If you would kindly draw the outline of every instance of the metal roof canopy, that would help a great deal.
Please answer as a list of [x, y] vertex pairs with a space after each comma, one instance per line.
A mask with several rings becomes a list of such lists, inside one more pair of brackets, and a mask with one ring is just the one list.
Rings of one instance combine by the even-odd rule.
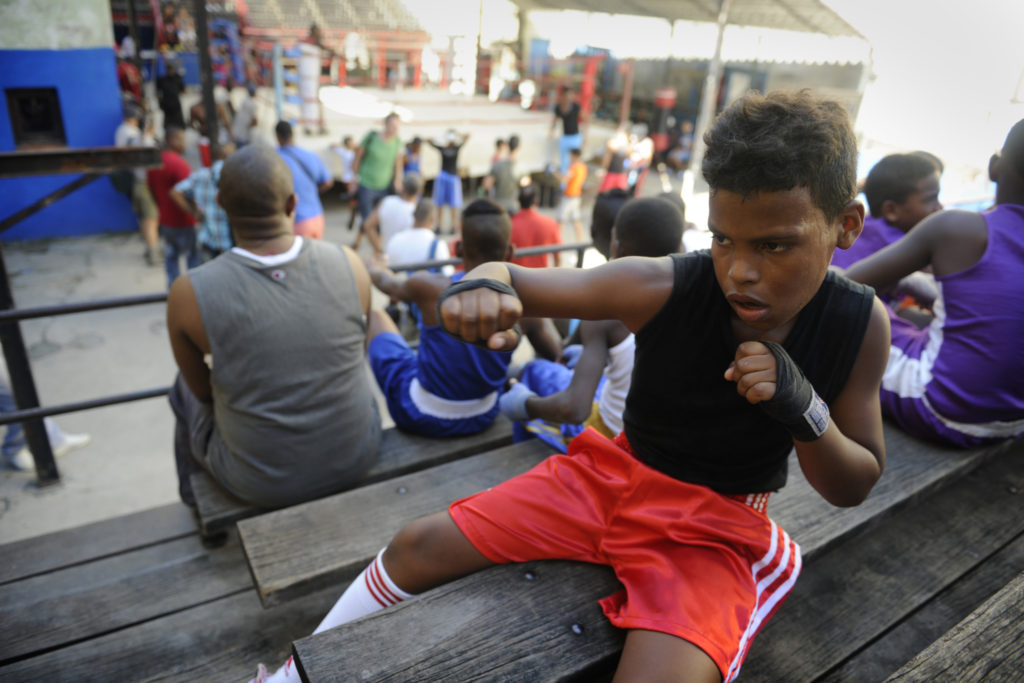
[[694, 143], [689, 166], [695, 174], [699, 172], [705, 151], [703, 136], [713, 119], [715, 96], [723, 69], [721, 52], [726, 25], [749, 26], [824, 34], [831, 37], [850, 36], [864, 38], [854, 28], [819, 0], [513, 0], [523, 11], [540, 10], [576, 10], [663, 18], [670, 21], [680, 20], [715, 23], [718, 27], [717, 41], [705, 79], [699, 112], [694, 129]]
[[[732, 25], [761, 27], [824, 34], [830, 36], [849, 36], [862, 37], [856, 30], [831, 9], [818, 0], [733, 0], [728, 11], [728, 23]], [[714, 23], [719, 22], [720, 0], [512, 0], [523, 10], [572, 10], [664, 18], [670, 21], [681, 20]]]

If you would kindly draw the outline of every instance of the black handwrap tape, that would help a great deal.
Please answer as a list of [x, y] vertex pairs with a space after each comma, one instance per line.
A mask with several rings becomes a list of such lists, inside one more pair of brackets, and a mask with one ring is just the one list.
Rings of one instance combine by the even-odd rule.
[[[451, 296], [466, 291], [482, 288], [487, 288], [505, 294], [518, 297], [517, 291], [509, 285], [501, 281], [489, 278], [474, 278], [476, 279], [465, 280], [449, 285], [441, 294], [437, 303], [437, 317], [442, 329], [451, 337], [465, 343], [469, 343], [490, 350], [486, 339], [468, 342], [459, 335], [447, 330], [442, 323], [441, 308], [444, 301]], [[517, 323], [512, 329], [517, 333], [516, 346], [524, 335]]]
[[759, 403], [763, 411], [782, 424], [796, 440], [807, 442], [816, 440], [823, 435], [828, 426], [830, 418], [828, 407], [815, 391], [810, 382], [782, 346], [772, 342], [762, 342], [772, 353], [776, 361], [776, 390], [772, 399]]

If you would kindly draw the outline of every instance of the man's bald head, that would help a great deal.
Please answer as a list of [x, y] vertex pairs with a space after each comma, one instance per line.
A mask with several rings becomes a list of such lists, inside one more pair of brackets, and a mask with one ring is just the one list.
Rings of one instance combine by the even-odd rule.
[[[286, 215], [290, 212], [289, 199], [294, 193], [292, 177], [289, 167], [274, 149], [260, 145], [248, 145], [230, 156], [224, 163], [220, 178], [218, 200], [230, 219], [267, 218]], [[239, 227], [232, 221], [232, 227]]]

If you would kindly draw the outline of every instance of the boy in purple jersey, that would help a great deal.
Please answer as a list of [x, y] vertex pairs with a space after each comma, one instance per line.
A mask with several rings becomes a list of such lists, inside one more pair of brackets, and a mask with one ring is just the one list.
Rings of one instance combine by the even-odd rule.
[[883, 412], [914, 435], [967, 447], [1024, 433], [1024, 313], [1024, 294], [1018, 277], [1024, 266], [1024, 119], [1013, 126], [1000, 153], [990, 158], [989, 176], [997, 185], [995, 208], [981, 213], [952, 210], [930, 215], [901, 240], [846, 270], [847, 277], [882, 290], [925, 266], [931, 266], [939, 288], [934, 320], [923, 331], [892, 315], [892, 345], [881, 393]]
[[893, 154], [885, 157], [872, 167], [863, 186], [870, 213], [865, 219], [863, 232], [849, 249], [838, 249], [833, 253], [832, 266], [846, 268], [901, 238], [926, 216], [943, 209], [938, 199], [940, 188], [939, 169], [922, 154]]

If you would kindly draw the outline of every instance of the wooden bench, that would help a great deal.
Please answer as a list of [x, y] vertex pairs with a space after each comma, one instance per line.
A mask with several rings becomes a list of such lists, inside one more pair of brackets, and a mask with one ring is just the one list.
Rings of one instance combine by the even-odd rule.
[[[310, 680], [339, 680], [356, 675], [374, 680], [399, 679], [462, 680], [488, 672], [487, 676], [520, 680], [575, 678], [612, 667], [620, 652], [623, 634], [608, 623], [595, 602], [619, 587], [610, 569], [567, 562], [540, 562], [492, 568], [452, 583], [353, 624], [294, 642], [299, 669]], [[264, 605], [336, 582], [340, 588], [363, 568], [404, 521], [435, 510], [468, 491], [424, 490], [434, 481], [447, 482], [471, 466], [498, 481], [529, 467], [547, 452], [524, 444], [407, 477], [399, 487], [417, 493], [417, 502], [408, 509], [392, 497], [382, 524], [365, 517], [358, 522], [358, 540], [352, 543], [342, 529], [320, 534], [315, 528], [358, 512], [357, 492], [341, 494], [316, 502], [316, 514], [273, 513], [241, 523], [238, 528]], [[791, 483], [771, 500], [770, 514], [800, 543], [807, 561], [877, 524], [1009, 450], [1019, 442], [964, 452], [923, 443], [887, 425], [886, 438], [889, 459], [886, 474], [863, 505], [850, 509], [834, 509], [809, 487], [792, 460]], [[394, 647], [370, 647], [386, 638]], [[434, 506], [423, 505], [423, 498], [433, 498]]]
[[903, 681], [1019, 681], [1024, 675], [1024, 571], [1002, 590], [986, 602], [956, 627], [889, 678], [886, 682]]
[[1020, 515], [1024, 494], [1024, 442], [1017, 445], [940, 490], [924, 496], [862, 534], [853, 537], [810, 559], [787, 602], [754, 642], [740, 679], [774, 681], [882, 681], [935, 641], [1015, 577], [1024, 565], [1024, 516]]
[[550, 448], [537, 440], [531, 440], [306, 503], [240, 521], [237, 528], [261, 602], [269, 607], [329, 585], [339, 586], [356, 577], [401, 526], [421, 516], [443, 509], [448, 503], [496, 484], [525, 471], [550, 454]]
[[[383, 430], [379, 460], [353, 488], [369, 484], [441, 464], [512, 443], [512, 423], [500, 415], [489, 428], [476, 434], [461, 437], [433, 438], [406, 433], [396, 428]], [[195, 473], [190, 477], [196, 502], [196, 513], [203, 538], [212, 538], [230, 529], [240, 520], [259, 514], [267, 510], [246, 503], [229, 493], [204, 471]]]

